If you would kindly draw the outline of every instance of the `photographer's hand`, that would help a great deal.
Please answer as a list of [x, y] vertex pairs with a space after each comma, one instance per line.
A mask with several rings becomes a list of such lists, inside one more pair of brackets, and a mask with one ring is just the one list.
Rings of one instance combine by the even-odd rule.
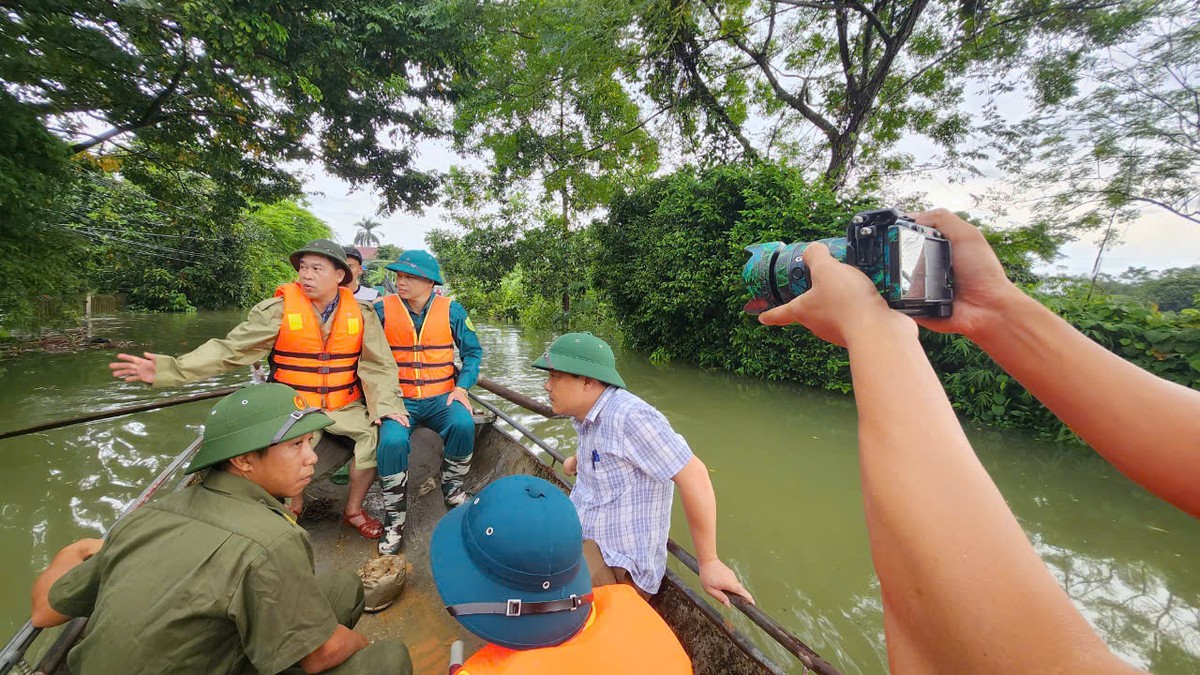
[[873, 561], [881, 586], [889, 661], [892, 672], [949, 672], [998, 673], [1024, 670], [1066, 672], [1128, 672], [1094, 633], [1047, 570], [973, 452], [938, 379], [923, 352], [913, 320], [890, 309], [863, 272], [834, 260], [823, 245], [813, 244], [804, 251], [814, 286], [795, 300], [760, 316], [763, 323], [776, 325], [799, 322], [825, 340], [847, 346], [858, 414], [859, 453], [865, 511]]
[[954, 314], [947, 319], [918, 319], [919, 324], [936, 331], [961, 333], [974, 342], [1079, 436], [1129, 478], [1194, 517], [1200, 517], [1200, 494], [1195, 487], [1200, 477], [1200, 448], [1194, 440], [1200, 437], [1200, 392], [1155, 376], [1097, 344], [1008, 281], [999, 262], [979, 230], [943, 209], [911, 215], [917, 223], [938, 229], [951, 241], [955, 283]]
[[974, 341], [986, 332], [995, 329], [1003, 330], [1003, 316], [1008, 307], [1027, 298], [1017, 287], [1008, 280], [1001, 264], [980, 230], [946, 209], [935, 209], [930, 211], [907, 214], [918, 224], [938, 230], [951, 242], [954, 283], [953, 316], [945, 318], [917, 318], [917, 324], [937, 332], [962, 334]]
[[812, 277], [812, 288], [785, 305], [760, 314], [759, 321], [767, 325], [784, 325], [800, 323], [824, 340], [847, 347], [855, 336], [862, 333], [862, 326], [880, 321], [906, 324], [912, 336], [916, 337], [916, 328], [911, 319], [891, 310], [866, 275], [859, 270], [834, 259], [825, 244], [813, 243], [806, 248], [803, 255]]

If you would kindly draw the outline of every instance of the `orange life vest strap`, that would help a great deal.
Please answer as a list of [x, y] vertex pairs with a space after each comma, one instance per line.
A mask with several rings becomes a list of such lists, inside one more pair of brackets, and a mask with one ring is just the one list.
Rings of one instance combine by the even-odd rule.
[[383, 300], [384, 331], [398, 369], [398, 381], [404, 398], [425, 398], [453, 391], [458, 373], [455, 367], [453, 334], [450, 322], [450, 300], [440, 295], [432, 298], [419, 334], [416, 329], [407, 306], [397, 295], [388, 295]]
[[309, 406], [332, 410], [338, 409], [362, 398], [362, 390], [357, 375], [362, 343], [363, 315], [357, 301], [347, 289], [338, 288], [338, 306], [334, 311], [329, 337], [323, 336], [320, 319], [298, 284], [290, 283], [279, 286], [275, 294], [283, 298], [283, 316], [278, 337], [268, 357], [271, 381], [284, 383], [296, 389]]

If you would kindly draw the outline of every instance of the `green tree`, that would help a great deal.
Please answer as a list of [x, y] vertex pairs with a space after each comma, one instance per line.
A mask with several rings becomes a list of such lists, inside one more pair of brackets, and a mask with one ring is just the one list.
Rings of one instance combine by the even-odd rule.
[[[648, 94], [661, 105], [669, 105], [684, 135], [707, 150], [709, 135], [735, 140], [747, 157], [777, 157], [817, 170], [834, 186], [877, 181], [881, 172], [911, 168], [911, 158], [892, 154], [893, 145], [906, 134], [926, 137], [954, 165], [979, 157], [961, 146], [972, 131], [972, 119], [961, 108], [969, 78], [998, 80], [991, 93], [1007, 91], [1014, 74], [1027, 74], [1035, 82], [1071, 83], [1081, 67], [1078, 53], [1120, 41], [1145, 16], [1146, 4], [1136, 0], [1101, 4], [1064, 0], [1006, 0], [984, 3], [943, 0], [767, 0], [758, 3], [705, 0], [653, 0], [642, 13], [639, 24], [647, 46]], [[771, 120], [760, 142], [752, 138], [745, 127], [753, 111]]]
[[1144, 33], [1110, 50], [1080, 54], [1075, 61], [1088, 76], [1078, 87], [1073, 81], [1057, 82], [1038, 114], [1004, 129], [998, 140], [1005, 167], [1016, 176], [1014, 192], [1031, 195], [1037, 217], [1066, 232], [1102, 230], [1101, 253], [1115, 242], [1124, 225], [1151, 211], [1200, 223], [1200, 199], [1195, 188], [1200, 182], [1200, 117], [1200, 27], [1194, 19], [1195, 3], [1172, 0], [1154, 4], [1156, 15]]
[[[543, 221], [543, 225], [556, 227], [564, 247], [581, 216], [605, 204], [625, 185], [648, 176], [657, 168], [658, 145], [645, 128], [649, 121], [634, 98], [635, 91], [624, 84], [636, 74], [631, 65], [636, 49], [628, 34], [632, 4], [612, 0], [548, 1], [486, 4], [484, 23], [489, 28], [470, 96], [462, 97], [456, 107], [456, 123], [462, 149], [489, 154], [489, 175], [498, 201], [508, 200], [506, 189], [514, 185], [542, 202], [555, 202], [556, 219]], [[563, 311], [570, 309], [570, 294], [562, 293]]]
[[83, 278], [77, 271], [84, 258], [84, 240], [63, 225], [63, 198], [73, 180], [68, 148], [44, 129], [34, 114], [5, 91], [0, 88], [0, 277], [5, 281], [0, 286], [0, 327], [8, 328], [28, 326], [37, 320], [38, 296], [49, 293], [62, 298], [83, 288]]
[[243, 3], [226, 0], [193, 0], [186, 2], [112, 2], [108, 0], [43, 0], [8, 3], [0, 14], [0, 81], [53, 132], [69, 142], [73, 151], [119, 160], [130, 152], [130, 138], [143, 141], [136, 152], [147, 153], [164, 170], [187, 169], [209, 177], [233, 199], [249, 195], [268, 201], [297, 192], [299, 186], [284, 166], [288, 162], [319, 161], [333, 174], [356, 186], [376, 186], [387, 208], [420, 207], [434, 200], [435, 176], [414, 167], [411, 146], [385, 142], [388, 134], [410, 140], [442, 133], [432, 107], [456, 99], [461, 81], [456, 75], [473, 32], [475, 5], [454, 0], [428, 0], [416, 2], [314, 0], [301, 8], [283, 1]]
[[374, 231], [382, 227], [382, 223], [372, 219], [364, 217], [354, 224], [357, 231], [354, 240], [355, 245], [364, 247], [379, 246], [380, 240], [378, 236]]

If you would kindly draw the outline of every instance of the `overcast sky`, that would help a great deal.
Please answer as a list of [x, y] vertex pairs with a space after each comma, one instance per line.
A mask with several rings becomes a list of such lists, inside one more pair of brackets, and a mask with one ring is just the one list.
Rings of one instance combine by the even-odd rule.
[[[425, 235], [432, 228], [450, 226], [443, 210], [434, 206], [421, 215], [398, 212], [387, 217], [379, 217], [376, 213], [380, 200], [368, 190], [351, 191], [349, 185], [312, 165], [304, 170], [310, 210], [329, 224], [340, 242], [351, 243], [355, 232], [354, 223], [364, 217], [372, 217], [383, 223], [380, 240], [408, 249], [425, 247]], [[1131, 266], [1142, 266], [1152, 269], [1189, 266], [1200, 263], [1200, 226], [1175, 216], [1160, 212], [1149, 212], [1124, 233], [1124, 243], [1105, 254], [1102, 271], [1117, 274]], [[986, 211], [971, 208], [978, 203], [975, 195], [982, 195], [997, 182], [993, 179], [983, 178], [955, 184], [933, 176], [903, 186], [905, 192], [921, 191], [927, 194], [929, 202], [954, 210], [967, 210], [986, 219]], [[1064, 246], [1062, 259], [1052, 268], [1043, 271], [1076, 274], [1090, 273], [1096, 252], [1096, 246], [1093, 241], [1085, 240]], [[446, 172], [450, 166], [468, 164], [478, 167], [479, 161], [460, 158], [444, 143], [425, 142], [420, 145], [419, 167]]]

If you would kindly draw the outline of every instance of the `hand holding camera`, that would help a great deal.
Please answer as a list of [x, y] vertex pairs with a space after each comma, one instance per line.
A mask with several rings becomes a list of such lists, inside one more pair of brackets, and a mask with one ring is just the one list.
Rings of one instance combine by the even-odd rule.
[[917, 318], [917, 324], [937, 332], [962, 334], [974, 340], [978, 338], [992, 326], [1003, 326], [1005, 314], [1012, 303], [1028, 299], [1007, 277], [999, 260], [980, 230], [948, 210], [941, 208], [909, 215], [919, 225], [935, 229], [953, 245], [954, 290], [954, 316]]
[[804, 249], [803, 261], [811, 277], [812, 287], [786, 304], [767, 311], [759, 316], [760, 322], [767, 325], [786, 325], [799, 322], [822, 339], [845, 347], [853, 336], [866, 333], [865, 329], [870, 322], [903, 324], [915, 335], [916, 327], [912, 319], [892, 311], [869, 278], [859, 270], [834, 258], [826, 244], [815, 242]]
[[[857, 268], [868, 277], [891, 308], [911, 316], [948, 317], [952, 313], [951, 260], [950, 242], [936, 230], [918, 224], [897, 210], [889, 208], [858, 213], [849, 222], [845, 237], [820, 240], [835, 258]], [[812, 288], [811, 275], [804, 261], [803, 252], [812, 244], [802, 241], [785, 246], [781, 241], [752, 244], [745, 249], [752, 255], [743, 268], [743, 278], [752, 297], [743, 310], [754, 315], [789, 302]]]

